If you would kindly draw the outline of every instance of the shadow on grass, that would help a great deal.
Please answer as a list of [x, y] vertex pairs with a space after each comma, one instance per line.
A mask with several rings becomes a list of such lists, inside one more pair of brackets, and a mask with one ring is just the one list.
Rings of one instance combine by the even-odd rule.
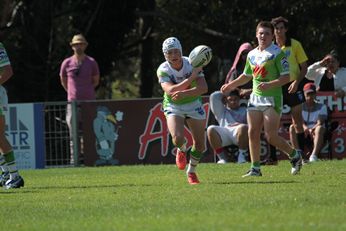
[[5, 189], [2, 191], [0, 191], [0, 195], [3, 194], [18, 194], [31, 193], [35, 193], [36, 191], [29, 190], [19, 189], [11, 189], [7, 190]]
[[32, 187], [16, 189], [5, 190], [5, 188], [2, 192], [0, 188], [0, 195], [3, 194], [15, 194], [32, 193], [36, 193], [43, 190], [60, 189], [81, 189], [106, 188], [110, 188], [129, 187], [150, 187], [155, 186], [157, 185], [143, 184], [119, 184], [117, 185], [87, 185], [89, 186], [81, 185], [61, 186], [46, 186]]
[[[13, 189], [0, 191], [0, 195], [3, 194], [16, 194], [33, 193], [37, 193], [43, 190], [62, 189], [60, 190], [67, 189], [91, 189], [110, 188], [133, 187], [148, 187], [163, 186], [159, 184], [117, 184], [113, 185], [81, 185], [59, 186], [56, 185], [46, 186], [30, 187], [18, 189]], [[203, 182], [203, 184], [220, 185], [228, 185], [255, 184], [291, 184], [300, 183], [297, 181], [242, 181], [228, 182], [224, 181], [222, 182], [218, 182], [212, 181], [214, 182]]]
[[236, 182], [210, 182], [210, 184], [229, 185], [236, 184], [289, 184], [300, 183], [297, 181], [238, 181]]

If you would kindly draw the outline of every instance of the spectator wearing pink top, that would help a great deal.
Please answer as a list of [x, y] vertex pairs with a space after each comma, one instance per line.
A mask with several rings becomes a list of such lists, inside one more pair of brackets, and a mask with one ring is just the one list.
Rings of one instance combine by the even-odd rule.
[[[95, 87], [98, 86], [100, 77], [98, 65], [94, 58], [86, 55], [85, 51], [88, 45], [88, 43], [85, 38], [82, 34], [78, 34], [73, 36], [72, 40], [70, 43], [72, 49], [74, 53], [72, 56], [67, 58], [62, 62], [60, 70], [60, 80], [62, 85], [67, 93], [67, 100], [70, 102], [74, 101], [89, 100], [96, 100]], [[71, 163], [75, 162], [74, 161], [72, 135], [72, 105], [69, 103], [67, 107], [66, 116], [66, 121], [69, 128], [70, 140], [71, 159]], [[77, 129], [79, 130], [81, 120], [79, 110], [77, 110]]]

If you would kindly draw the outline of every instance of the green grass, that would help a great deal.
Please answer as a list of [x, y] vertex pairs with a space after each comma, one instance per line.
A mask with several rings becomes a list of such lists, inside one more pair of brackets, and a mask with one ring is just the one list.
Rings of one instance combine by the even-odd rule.
[[262, 168], [263, 177], [241, 178], [248, 168], [249, 164], [242, 165], [232, 164], [223, 165], [211, 164], [199, 164], [198, 171], [201, 184], [192, 186], [187, 184], [185, 173], [172, 165], [130, 166], [90, 168], [62, 168], [38, 170], [22, 170], [21, 173], [25, 179], [26, 187], [15, 190], [0, 190], [1, 204], [0, 208], [1, 214], [0, 218], [1, 230], [30, 230], [34, 231], [71, 230], [184, 230], [320, 230], [346, 230], [346, 160], [341, 161], [321, 161], [315, 164], [305, 165], [300, 175], [291, 176], [289, 162], [283, 161], [277, 166], [266, 166]]

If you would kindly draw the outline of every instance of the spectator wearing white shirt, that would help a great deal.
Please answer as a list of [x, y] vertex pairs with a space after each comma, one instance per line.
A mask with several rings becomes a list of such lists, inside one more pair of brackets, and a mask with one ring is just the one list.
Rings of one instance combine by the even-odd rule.
[[[304, 121], [303, 128], [304, 128], [305, 138], [306, 139], [311, 139], [313, 144], [313, 149], [308, 162], [314, 162], [318, 160], [318, 155], [323, 147], [324, 143], [324, 135], [326, 131], [325, 124], [328, 114], [326, 105], [322, 104], [316, 102], [316, 86], [312, 83], [306, 83], [303, 88], [306, 101], [303, 105], [303, 109], [302, 113]], [[290, 127], [290, 134], [292, 138], [296, 137], [295, 132], [292, 125]], [[293, 138], [293, 142], [297, 142], [297, 140]], [[308, 140], [306, 140], [306, 144]]]
[[332, 50], [330, 53], [325, 56], [322, 60], [315, 63], [309, 66], [307, 71], [306, 78], [313, 81], [316, 86], [317, 91], [334, 91], [337, 97], [344, 97], [346, 92], [346, 68], [340, 66], [340, 62], [339, 57], [336, 51]]

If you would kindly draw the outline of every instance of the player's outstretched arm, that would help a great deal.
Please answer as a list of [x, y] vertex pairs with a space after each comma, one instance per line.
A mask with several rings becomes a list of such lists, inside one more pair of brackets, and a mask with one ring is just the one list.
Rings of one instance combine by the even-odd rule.
[[231, 91], [237, 88], [237, 87], [245, 84], [253, 78], [251, 76], [247, 76], [243, 74], [242, 73], [239, 77], [232, 81], [223, 85], [220, 90], [224, 95], [228, 95], [230, 91]]

